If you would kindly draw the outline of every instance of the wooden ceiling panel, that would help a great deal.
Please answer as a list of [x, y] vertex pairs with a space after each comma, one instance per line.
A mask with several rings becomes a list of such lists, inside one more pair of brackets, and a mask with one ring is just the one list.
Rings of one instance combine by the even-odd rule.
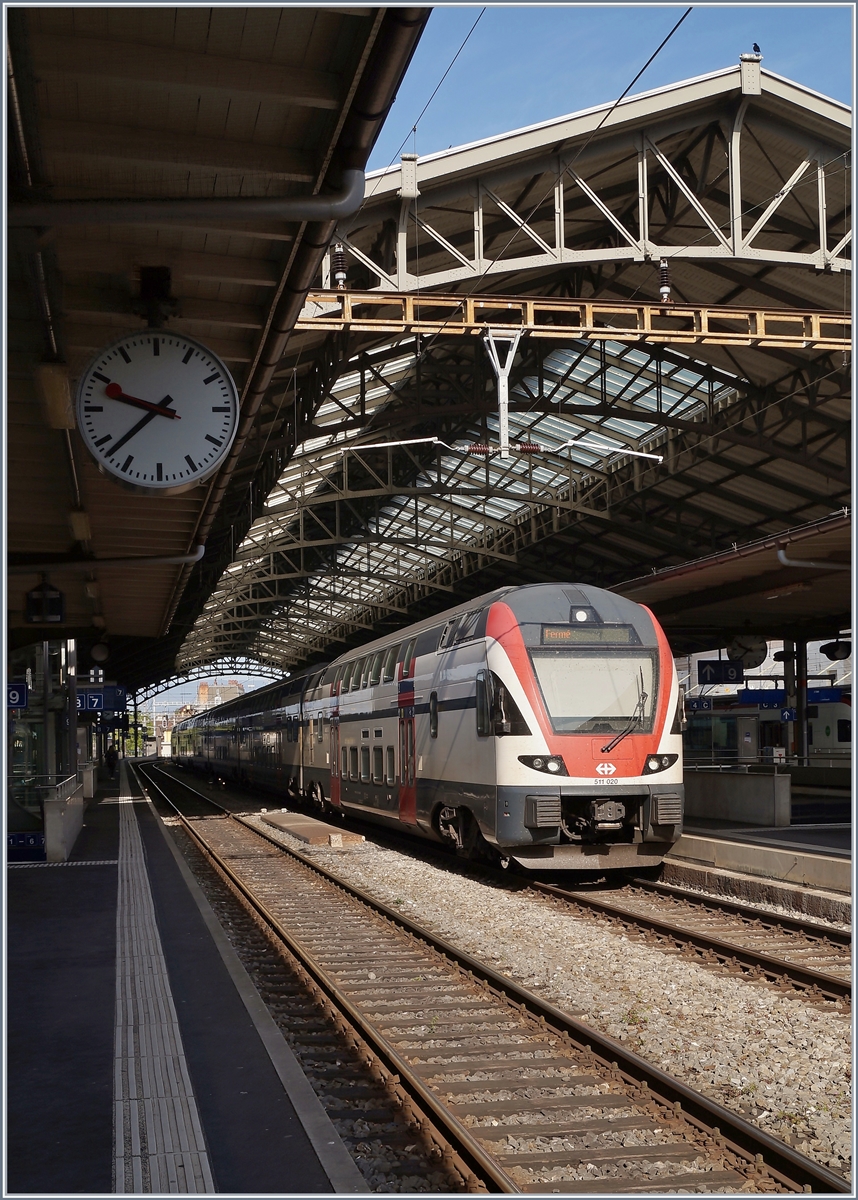
[[47, 35], [39, 40], [35, 68], [42, 80], [71, 86], [79, 81], [146, 90], [149, 103], [168, 93], [174, 102], [183, 92], [192, 99], [211, 94], [222, 97], [225, 90], [237, 104], [248, 101], [284, 106], [294, 105], [333, 110], [339, 107], [341, 85], [336, 73], [313, 70], [268, 61], [269, 47], [262, 38], [258, 55], [247, 55], [253, 62], [236, 60], [232, 55], [218, 56], [214, 53], [193, 54], [184, 49], [162, 46], [146, 54], [134, 41], [120, 42], [103, 39]]

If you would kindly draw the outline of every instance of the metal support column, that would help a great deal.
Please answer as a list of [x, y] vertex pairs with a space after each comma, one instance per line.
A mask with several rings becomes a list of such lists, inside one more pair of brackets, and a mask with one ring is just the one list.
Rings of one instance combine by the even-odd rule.
[[66, 640], [66, 704], [67, 722], [66, 737], [68, 764], [66, 772], [68, 776], [79, 772], [77, 732], [77, 666], [76, 643], [74, 639]]
[[[506, 330], [493, 330], [489, 329], [483, 339], [497, 380], [499, 427], [499, 449], [501, 458], [509, 458], [509, 378], [516, 351], [521, 337], [521, 329], [511, 333]], [[507, 351], [503, 364], [499, 356], [498, 342], [507, 342]]]
[[807, 687], [807, 640], [796, 641], [796, 725], [797, 743], [796, 747], [799, 766], [809, 765], [808, 750]]

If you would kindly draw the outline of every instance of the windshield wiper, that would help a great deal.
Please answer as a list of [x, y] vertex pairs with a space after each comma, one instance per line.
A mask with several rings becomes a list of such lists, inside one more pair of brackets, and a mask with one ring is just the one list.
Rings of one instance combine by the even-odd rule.
[[612, 751], [626, 736], [632, 732], [643, 713], [644, 706], [648, 697], [647, 692], [643, 690], [643, 677], [642, 670], [640, 670], [640, 682], [638, 686], [639, 696], [634, 710], [625, 728], [613, 739], [606, 745], [601, 748], [601, 753], [607, 753]]

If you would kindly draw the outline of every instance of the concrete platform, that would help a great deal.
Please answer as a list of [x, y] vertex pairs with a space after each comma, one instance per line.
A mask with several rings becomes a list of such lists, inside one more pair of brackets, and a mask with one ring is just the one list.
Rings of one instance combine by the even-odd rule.
[[272, 813], [263, 811], [260, 815], [263, 822], [274, 828], [282, 831], [309, 845], [339, 847], [365, 842], [364, 835], [348, 831], [302, 814], [287, 812]]
[[664, 881], [695, 885], [740, 899], [773, 903], [821, 919], [848, 922], [851, 918], [852, 867], [850, 854], [851, 826], [763, 828], [697, 820], [688, 826], [665, 859]]
[[156, 812], [131, 783], [124, 763], [121, 790], [101, 791], [86, 812], [83, 831], [67, 863], [11, 863], [8, 870], [8, 948], [7, 1185], [9, 1193], [160, 1193], [199, 1191], [244, 1194], [366, 1192], [367, 1187]]

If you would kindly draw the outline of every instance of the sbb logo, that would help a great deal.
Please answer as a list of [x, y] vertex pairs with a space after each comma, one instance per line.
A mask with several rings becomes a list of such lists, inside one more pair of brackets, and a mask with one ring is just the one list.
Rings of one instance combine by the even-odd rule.
[[613, 775], [616, 770], [615, 764], [608, 762], [602, 762], [597, 765], [596, 770], [600, 775], [605, 776]]

